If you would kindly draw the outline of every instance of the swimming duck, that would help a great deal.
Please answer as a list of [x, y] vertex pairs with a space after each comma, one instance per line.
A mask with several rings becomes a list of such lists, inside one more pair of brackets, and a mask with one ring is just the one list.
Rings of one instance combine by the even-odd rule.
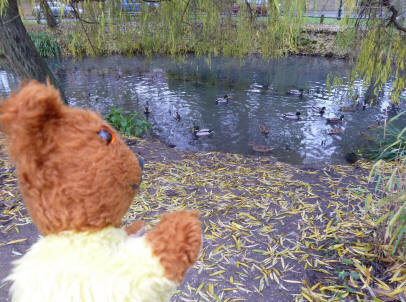
[[354, 105], [356, 106], [346, 106], [340, 107], [340, 111], [345, 112], [355, 112], [357, 110], [358, 106], [359, 105]]
[[326, 120], [328, 124], [341, 124], [343, 120], [344, 116], [345, 115], [341, 115], [340, 118], [327, 118]]
[[375, 142], [377, 140], [373, 138], [367, 134], [361, 131], [360, 133], [360, 137], [367, 141]]
[[369, 129], [373, 129], [383, 126], [384, 122], [385, 121], [378, 121], [377, 123], [369, 125], [368, 128]]
[[299, 112], [295, 112], [297, 113], [287, 113], [283, 114], [283, 117], [286, 119], [295, 120], [299, 120], [300, 118], [301, 113]]
[[288, 91], [288, 94], [295, 95], [299, 95], [303, 94], [303, 90], [301, 89], [292, 89]]
[[223, 98], [217, 98], [216, 100], [216, 104], [223, 103], [223, 104], [228, 103], [231, 98], [232, 97], [226, 94]]
[[338, 128], [335, 128], [329, 131], [328, 132], [329, 135], [339, 135], [343, 133], [343, 129], [340, 127], [336, 127]]
[[175, 117], [176, 121], [180, 121], [181, 119], [181, 117], [179, 113], [178, 112], [177, 110], [176, 112], [176, 116]]
[[144, 113], [146, 115], [150, 114], [152, 112], [150, 111], [148, 106], [145, 106]]
[[205, 128], [201, 130], [199, 126], [194, 126], [192, 129], [192, 133], [195, 138], [202, 137], [206, 137], [212, 134], [213, 132], [213, 130]]
[[320, 113], [318, 114], [323, 115], [325, 113], [326, 107], [322, 107], [312, 106], [312, 110], [315, 112]]
[[296, 95], [300, 97], [303, 97], [303, 90], [301, 89], [292, 89], [288, 91], [288, 94], [291, 95]]
[[260, 145], [256, 145], [255, 142], [253, 142], [248, 145], [252, 146], [252, 150], [256, 152], [265, 153], [272, 151], [274, 148], [266, 146]]
[[269, 134], [270, 130], [269, 132], [269, 128], [264, 125], [260, 125], [259, 128], [260, 132], [264, 134]]

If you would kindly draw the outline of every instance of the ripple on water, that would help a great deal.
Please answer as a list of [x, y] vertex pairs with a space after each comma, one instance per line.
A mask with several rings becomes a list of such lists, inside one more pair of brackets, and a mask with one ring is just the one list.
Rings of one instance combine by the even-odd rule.
[[[152, 134], [182, 150], [200, 150], [255, 154], [249, 143], [254, 143], [275, 148], [269, 154], [283, 161], [299, 164], [343, 163], [345, 153], [359, 147], [362, 142], [358, 132], [367, 130], [367, 126], [384, 118], [386, 109], [390, 103], [389, 99], [390, 85], [385, 86], [374, 106], [352, 112], [346, 112], [342, 127], [345, 132], [341, 135], [329, 135], [328, 131], [334, 127], [326, 124], [326, 117], [340, 117], [340, 107], [353, 105], [356, 92], [360, 103], [371, 98], [370, 90], [360, 80], [355, 83], [354, 92], [350, 92], [344, 85], [330, 91], [325, 84], [328, 74], [345, 77], [349, 70], [347, 62], [340, 60], [312, 57], [289, 57], [275, 61], [265, 62], [252, 57], [242, 65], [236, 60], [221, 58], [212, 58], [212, 65], [208, 66], [205, 59], [190, 57], [181, 62], [162, 57], [147, 59], [140, 57], [129, 58], [117, 56], [104, 58], [85, 58], [79, 62], [68, 59], [49, 60], [48, 64], [58, 76], [65, 89], [71, 105], [93, 109], [106, 114], [111, 105], [142, 113], [147, 103], [151, 112], [148, 118], [152, 125]], [[0, 96], [6, 97], [19, 82], [10, 72], [0, 69]], [[201, 127], [213, 129], [215, 133], [209, 138], [194, 140], [190, 129], [196, 124]], [[282, 117], [284, 113], [301, 111], [301, 119], [297, 121], [286, 120]], [[231, 93], [232, 99], [228, 104], [216, 104], [215, 99]], [[323, 117], [312, 110], [312, 106], [327, 107]], [[271, 130], [267, 136], [259, 132], [259, 125], [266, 125]], [[303, 90], [303, 97], [287, 94], [291, 89]], [[180, 113], [181, 120], [176, 122], [175, 111]], [[394, 115], [400, 109], [391, 109], [389, 115]], [[406, 116], [398, 122], [406, 126]]]

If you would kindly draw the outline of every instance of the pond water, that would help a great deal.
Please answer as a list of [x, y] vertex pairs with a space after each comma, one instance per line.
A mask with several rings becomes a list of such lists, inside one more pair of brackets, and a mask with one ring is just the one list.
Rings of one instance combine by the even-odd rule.
[[[64, 86], [70, 105], [88, 108], [107, 114], [111, 105], [142, 113], [147, 104], [151, 112], [147, 118], [152, 125], [151, 135], [181, 150], [192, 151], [217, 151], [248, 154], [257, 154], [252, 149], [251, 143], [275, 148], [268, 155], [293, 164], [323, 165], [327, 163], [344, 163], [344, 154], [357, 148], [363, 143], [359, 132], [366, 131], [368, 126], [384, 118], [388, 107], [388, 115], [392, 116], [404, 109], [404, 104], [399, 107], [392, 107], [388, 98], [389, 84], [380, 94], [374, 105], [369, 105], [363, 110], [362, 103], [371, 101], [372, 93], [361, 81], [356, 82], [355, 91], [350, 92], [344, 84], [330, 91], [326, 85], [328, 75], [345, 77], [350, 70], [349, 65], [343, 60], [314, 57], [298, 57], [294, 56], [267, 62], [254, 57], [242, 61], [226, 58], [212, 58], [209, 65], [207, 58], [189, 57], [181, 61], [163, 57], [148, 58], [115, 56], [102, 58], [85, 58], [81, 60], [64, 59], [48, 60], [48, 64]], [[334, 128], [326, 123], [326, 117], [340, 117], [340, 107], [353, 105], [354, 94], [358, 95], [359, 109], [354, 112], [344, 112], [342, 135], [329, 135], [328, 131]], [[6, 68], [0, 68], [0, 97], [5, 97], [19, 82]], [[190, 130], [195, 124], [214, 131], [211, 137], [194, 139]], [[301, 120], [285, 120], [282, 115], [288, 112], [301, 112]], [[227, 104], [216, 104], [215, 99], [230, 93], [232, 100]], [[314, 112], [312, 106], [327, 107], [324, 116]], [[268, 135], [261, 134], [259, 125], [265, 125], [270, 131]], [[294, 89], [303, 90], [303, 96], [292, 95], [288, 92]], [[180, 122], [175, 119], [176, 110], [181, 115]], [[398, 122], [406, 126], [406, 116]]]

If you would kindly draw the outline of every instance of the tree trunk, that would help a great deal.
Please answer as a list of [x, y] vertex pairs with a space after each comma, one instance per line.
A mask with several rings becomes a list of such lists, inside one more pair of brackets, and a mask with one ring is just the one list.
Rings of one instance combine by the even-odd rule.
[[46, 19], [48, 27], [52, 29], [56, 27], [57, 25], [57, 23], [49, 6], [46, 0], [40, 0], [40, 7]]
[[63, 90], [59, 86], [58, 82], [45, 62], [40, 56], [29, 36], [22, 22], [18, 9], [17, 0], [8, 0], [8, 3], [0, 15], [0, 48], [4, 54], [8, 64], [12, 70], [20, 80], [24, 80], [35, 79], [41, 82], [46, 82], [47, 77], [54, 86], [60, 90], [62, 99], [66, 102]]

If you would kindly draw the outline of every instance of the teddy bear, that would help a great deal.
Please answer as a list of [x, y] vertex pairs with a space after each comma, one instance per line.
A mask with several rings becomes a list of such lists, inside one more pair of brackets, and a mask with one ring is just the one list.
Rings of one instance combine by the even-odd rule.
[[8, 138], [8, 151], [10, 159], [15, 165], [20, 190], [30, 216], [41, 234], [37, 242], [19, 259], [14, 262], [13, 270], [7, 278], [11, 283], [10, 293], [13, 302], [82, 301], [86, 302], [99, 301], [168, 301], [176, 288], [182, 281], [186, 272], [196, 261], [202, 244], [202, 233], [197, 211], [179, 211], [163, 215], [159, 223], [142, 235], [136, 234], [146, 224], [139, 220], [127, 227], [122, 227], [122, 220], [139, 189], [142, 178], [143, 164], [124, 143], [114, 129], [97, 114], [92, 111], [69, 107], [62, 103], [59, 92], [48, 83], [44, 84], [31, 80], [0, 103], [0, 129]]

